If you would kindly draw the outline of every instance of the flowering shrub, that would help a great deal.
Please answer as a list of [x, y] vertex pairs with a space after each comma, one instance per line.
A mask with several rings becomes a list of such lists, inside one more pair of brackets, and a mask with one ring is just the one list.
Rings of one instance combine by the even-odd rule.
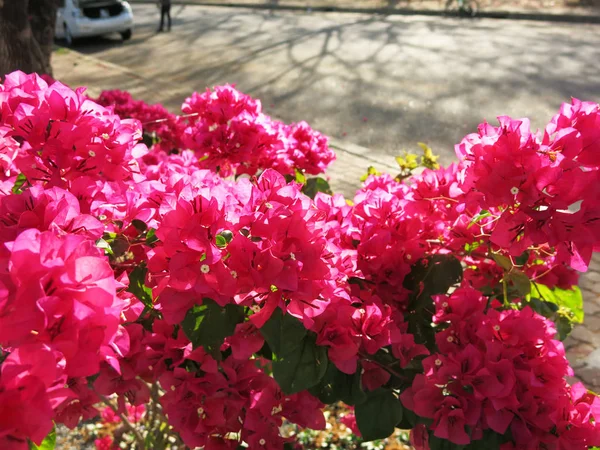
[[[352, 201], [318, 191], [327, 183], [304, 177], [322, 172], [334, 158], [324, 137], [304, 123], [287, 126], [262, 114], [260, 103], [228, 86], [192, 96], [183, 105], [184, 116], [177, 117], [118, 92], [101, 94], [102, 106], [56, 81], [50, 85], [37, 76], [14, 72], [0, 86], [0, 240], [0, 448], [22, 449], [41, 444], [56, 422], [71, 426], [100, 414], [106, 423], [122, 424], [127, 430], [98, 439], [97, 448], [113, 448], [127, 431], [138, 449], [159, 446], [149, 428], [159, 417], [186, 446], [209, 449], [294, 449], [294, 440], [279, 433], [283, 421], [316, 430], [326, 426], [321, 407], [340, 400], [355, 408], [347, 423], [367, 440], [386, 438], [398, 427], [410, 430], [416, 448], [583, 449], [600, 444], [600, 400], [579, 384], [569, 386], [564, 377], [572, 374], [561, 341], [583, 314], [576, 270], [585, 270], [600, 241], [600, 106], [577, 101], [563, 106], [542, 134], [530, 133], [527, 122], [501, 117], [498, 128], [485, 124], [455, 147], [461, 162], [443, 169], [428, 152], [423, 162], [431, 168], [410, 176], [415, 160], [407, 157], [400, 177], [371, 173]], [[150, 151], [141, 141], [143, 134], [155, 134]]]

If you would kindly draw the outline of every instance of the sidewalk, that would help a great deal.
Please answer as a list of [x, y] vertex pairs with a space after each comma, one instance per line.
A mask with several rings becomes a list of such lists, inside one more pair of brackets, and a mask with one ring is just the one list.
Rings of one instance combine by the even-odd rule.
[[[195, 5], [261, 9], [301, 11], [308, 12], [325, 12], [366, 13], [391, 15], [460, 16], [454, 7], [445, 12], [445, 0], [173, 0], [173, 5]], [[581, 1], [574, 5], [568, 6], [561, 1], [545, 0], [474, 0], [478, 6], [477, 18], [486, 18], [576, 23], [595, 23], [600, 24], [600, 0], [589, 0], [594, 6], [586, 6], [580, 5]], [[128, 0], [132, 3], [156, 3], [152, 0]]]
[[[184, 84], [174, 88], [170, 85], [148, 80], [142, 76], [122, 67], [70, 50], [60, 49], [54, 52], [52, 61], [55, 78], [73, 87], [87, 86], [89, 96], [98, 96], [102, 90], [116, 88], [129, 91], [133, 96], [151, 103], [162, 103], [173, 112], [179, 111], [179, 99], [192, 93], [192, 87]], [[576, 373], [576, 378], [584, 382], [591, 391], [600, 393], [600, 252], [594, 256], [588, 272], [581, 277], [580, 284], [584, 297], [585, 323], [577, 326], [565, 343], [568, 357]], [[356, 189], [360, 186], [360, 178], [366, 171], [369, 166], [375, 166], [378, 170], [393, 173], [398, 169], [393, 157], [385, 158], [372, 154], [369, 149], [331, 138], [330, 143], [338, 158], [327, 173], [333, 191], [352, 198]]]

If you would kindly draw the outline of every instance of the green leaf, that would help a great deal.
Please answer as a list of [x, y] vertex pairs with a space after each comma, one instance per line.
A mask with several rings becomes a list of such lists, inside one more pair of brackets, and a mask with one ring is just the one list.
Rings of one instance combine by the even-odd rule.
[[31, 450], [54, 450], [56, 443], [56, 431], [54, 427], [51, 432], [46, 436], [39, 446], [32, 442], [31, 441], [29, 446]]
[[583, 300], [582, 293], [578, 286], [574, 286], [568, 290], [556, 288], [551, 289], [544, 285], [537, 283], [533, 283], [533, 287], [531, 292], [531, 296], [548, 302], [553, 303], [559, 307], [559, 313], [562, 312], [570, 318], [572, 322], [578, 323], [582, 323], [584, 319]]
[[278, 354], [272, 365], [273, 369], [273, 375], [284, 393], [289, 395], [306, 390], [318, 384], [325, 374], [328, 366], [328, 360], [326, 347], [316, 345], [316, 335], [312, 333], [301, 340], [300, 344], [290, 351], [284, 348], [283, 353]]
[[557, 336], [560, 341], [564, 341], [568, 337], [571, 332], [573, 328], [573, 324], [571, 320], [567, 317], [560, 315], [555, 321], [557, 329]]
[[308, 332], [301, 322], [288, 314], [284, 314], [278, 307], [260, 330], [274, 355], [272, 365], [274, 378], [286, 394], [296, 393], [310, 388], [318, 384], [327, 371], [328, 361], [326, 347], [316, 346], [316, 334]]
[[317, 193], [320, 192], [332, 195], [333, 193], [328, 182], [324, 179], [320, 177], [316, 177], [312, 178], [309, 178], [306, 183], [302, 188], [302, 192], [309, 197], [314, 199]]
[[146, 243], [147, 245], [151, 245], [158, 241], [158, 237], [156, 235], [156, 230], [154, 229], [149, 229], [146, 234]]
[[429, 438], [428, 442], [430, 450], [464, 450], [465, 446], [463, 445], [458, 445], [451, 442], [445, 439], [439, 438], [433, 435], [433, 432], [430, 432]]
[[11, 191], [14, 194], [20, 194], [23, 192], [23, 188], [24, 184], [28, 181], [24, 174], [20, 173], [17, 177], [14, 185]]
[[515, 287], [520, 295], [524, 297], [530, 294], [531, 290], [531, 283], [529, 278], [526, 274], [519, 270], [513, 268], [512, 272], [509, 272], [507, 276], [508, 280], [512, 282]]
[[133, 294], [146, 306], [150, 308], [153, 308], [152, 290], [145, 285], [145, 281], [147, 272], [147, 268], [143, 265], [138, 265], [129, 275], [130, 284], [127, 291]]
[[365, 401], [355, 406], [355, 412], [358, 427], [364, 439], [368, 441], [387, 438], [393, 433], [397, 424], [401, 422], [403, 414], [403, 408], [400, 401], [392, 391], [388, 389], [380, 388], [376, 390], [369, 392]]
[[142, 233], [147, 230], [148, 227], [146, 223], [142, 221], [137, 219], [133, 219], [131, 223], [134, 227], [135, 229], [141, 233]]
[[452, 255], [435, 255], [420, 261], [413, 266], [410, 273], [406, 276], [403, 285], [412, 292], [409, 306], [408, 323], [409, 332], [413, 334], [417, 343], [426, 345], [429, 350], [435, 349], [435, 330], [431, 327], [432, 311], [434, 311], [432, 296], [438, 294], [445, 294], [451, 286], [459, 283], [462, 279], [463, 270], [460, 261]]
[[280, 355], [286, 352], [290, 352], [300, 345], [307, 334], [307, 330], [299, 320], [288, 314], [283, 314], [282, 310], [277, 308], [260, 330], [262, 335], [269, 345], [273, 353]]
[[559, 308], [556, 304], [533, 297], [532, 296], [527, 304], [535, 311], [541, 315], [547, 318], [552, 318]]
[[96, 241], [96, 246], [99, 248], [104, 250], [106, 255], [112, 255], [113, 253], [112, 247], [111, 247], [109, 243], [102, 238], [101, 238]]
[[403, 283], [404, 287], [412, 291], [414, 295], [413, 304], [417, 309], [427, 308], [427, 303], [422, 300], [437, 294], [445, 294], [451, 286], [455, 285], [461, 281], [463, 272], [461, 263], [457, 258], [451, 255], [435, 255], [420, 261], [413, 266]]
[[513, 265], [509, 257], [497, 254], [492, 254], [491, 256], [494, 261], [504, 270], [506, 271], [510, 271], [513, 267]]
[[475, 216], [474, 216], [467, 226], [467, 230], [468, 229], [480, 221], [484, 218], [491, 216], [491, 213], [487, 210], [482, 210]]
[[487, 430], [483, 432], [483, 436], [480, 440], [473, 441], [468, 445], [464, 447], [467, 450], [499, 450], [501, 445], [507, 439], [503, 436], [502, 436], [491, 430]]
[[297, 169], [295, 169], [295, 181], [299, 183], [304, 184], [306, 183], [306, 177], [303, 172]]
[[227, 245], [227, 241], [226, 240], [222, 235], [218, 234], [217, 233], [215, 240], [216, 238], [216, 246], [219, 248], [223, 248]]
[[360, 181], [362, 182], [366, 181], [367, 178], [372, 175], [381, 175], [381, 172], [377, 171], [374, 166], [369, 166], [366, 173], [360, 177]]
[[208, 352], [214, 355], [218, 352], [225, 338], [234, 334], [236, 325], [244, 321], [245, 316], [243, 307], [233, 304], [228, 304], [223, 307], [218, 304], [214, 301], [208, 298], [204, 298], [202, 305], [196, 305], [188, 311], [181, 325], [185, 334], [192, 343], [194, 348], [201, 346]]
[[528, 262], [530, 254], [529, 251], [525, 251], [519, 256], [515, 258], [515, 263], [520, 266], [522, 266], [526, 264]]
[[436, 171], [440, 167], [438, 162], [439, 156], [435, 155], [432, 150], [426, 143], [418, 142], [419, 148], [420, 146], [424, 154], [421, 158], [421, 164], [422, 166]]
[[350, 375], [343, 373], [333, 364], [328, 364], [327, 371], [319, 384], [310, 389], [310, 393], [320, 399], [323, 403], [330, 404], [340, 401], [352, 406], [363, 402], [367, 397], [361, 386], [361, 374], [360, 368], [354, 374]]
[[217, 234], [215, 238], [217, 247], [222, 248], [226, 247], [228, 243], [230, 243], [233, 238], [233, 234], [230, 230], [225, 230], [218, 234]]

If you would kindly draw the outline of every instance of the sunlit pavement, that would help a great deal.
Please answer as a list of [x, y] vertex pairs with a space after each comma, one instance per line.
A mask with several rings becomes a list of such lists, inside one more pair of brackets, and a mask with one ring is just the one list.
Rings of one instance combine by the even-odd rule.
[[190, 91], [228, 82], [237, 84], [240, 89], [260, 98], [266, 112], [288, 121], [305, 120], [324, 133], [368, 147], [376, 154], [394, 155], [404, 149], [414, 149], [417, 141], [427, 141], [449, 164], [453, 159], [453, 145], [485, 119], [493, 123], [497, 115], [530, 116], [536, 129], [544, 126], [562, 102], [574, 97], [598, 101], [600, 94], [600, 26], [518, 21], [450, 19], [446, 18], [299, 13], [191, 6], [173, 6], [173, 32], [156, 34], [159, 20], [158, 8], [149, 5], [134, 5], [136, 27], [132, 41], [122, 43], [117, 36], [82, 40], [77, 44], [76, 50], [125, 66], [168, 87], [173, 93], [166, 103], [175, 110]]

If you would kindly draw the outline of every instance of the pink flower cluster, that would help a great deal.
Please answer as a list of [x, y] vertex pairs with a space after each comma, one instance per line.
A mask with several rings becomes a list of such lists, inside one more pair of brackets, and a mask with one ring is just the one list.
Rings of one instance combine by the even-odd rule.
[[547, 245], [556, 250], [557, 264], [562, 262], [579, 271], [585, 271], [600, 237], [600, 204], [598, 200], [600, 192], [600, 144], [598, 140], [600, 124], [600, 108], [597, 104], [575, 100], [570, 104], [564, 104], [546, 128], [541, 138], [530, 132], [528, 121], [500, 117], [500, 126], [481, 125], [478, 133], [467, 136], [455, 149], [465, 166], [463, 188], [476, 191], [471, 200], [473, 207], [477, 204], [484, 209], [503, 208], [497, 212], [499, 218], [491, 237], [492, 242], [516, 257], [532, 246]]
[[[49, 85], [37, 76], [14, 72], [0, 86], [0, 396], [0, 448], [28, 449], [28, 439], [39, 444], [55, 422], [71, 426], [99, 414], [96, 405], [108, 396], [117, 396], [117, 411], [123, 414], [140, 413], [152, 394], [149, 384], [160, 386], [160, 402], [170, 424], [188, 446], [203, 446], [208, 450], [235, 449], [242, 440], [253, 449], [281, 450], [286, 442], [279, 430], [284, 418], [303, 427], [325, 427], [320, 401], [307, 391], [286, 395], [270, 373], [274, 364], [265, 357], [264, 325], [277, 313], [293, 317], [342, 376], [360, 374], [360, 389], [368, 392], [400, 385], [406, 387], [399, 400], [420, 417], [417, 439], [425, 449], [430, 435], [463, 445], [491, 431], [503, 436], [506, 448], [583, 448], [598, 443], [598, 399], [563, 381], [570, 370], [552, 324], [528, 308], [519, 310], [521, 298], [507, 273], [517, 271], [549, 287], [571, 288], [578, 280], [574, 268], [586, 267], [591, 250], [600, 242], [595, 225], [597, 166], [590, 150], [596, 144], [598, 107], [577, 102], [564, 107], [541, 138], [525, 131], [521, 123], [502, 118], [501, 128], [485, 126], [458, 147], [465, 160], [446, 169], [428, 170], [404, 183], [387, 176], [371, 176], [351, 203], [339, 195], [304, 196], [300, 183], [286, 181], [285, 175], [322, 172], [333, 159], [325, 138], [303, 122], [289, 126], [265, 117], [258, 102], [228, 86], [191, 96], [182, 107], [188, 121], [168, 114], [163, 108], [134, 101], [126, 92], [102, 93], [106, 109], [58, 82]], [[183, 324], [191, 309], [211, 306], [244, 312], [230, 334], [212, 350], [192, 344]], [[451, 256], [465, 267], [460, 288], [431, 302], [429, 279], [414, 281], [415, 272], [437, 258]], [[148, 129], [160, 139], [150, 151], [141, 143], [142, 127], [138, 120], [154, 124]], [[231, 174], [251, 174], [252, 178], [223, 179]], [[113, 445], [106, 437], [97, 441], [100, 449]], [[509, 261], [509, 270], [495, 262], [499, 256]], [[104, 420], [113, 421], [112, 410], [103, 410]], [[581, 200], [579, 213], [566, 211]]]
[[179, 151], [183, 145], [181, 141], [185, 127], [185, 122], [179, 117], [170, 112], [163, 106], [159, 104], [150, 105], [143, 101], [134, 99], [129, 92], [118, 90], [109, 90], [101, 92], [100, 96], [93, 100], [104, 107], [112, 107], [115, 113], [123, 118], [132, 118], [141, 121], [145, 133], [158, 141], [153, 146], [158, 150], [168, 154], [174, 151]]
[[201, 94], [195, 93], [184, 102], [182, 109], [185, 114], [190, 116], [190, 125], [186, 128], [184, 142], [187, 148], [194, 150], [199, 157], [203, 159], [203, 166], [226, 176], [233, 174], [255, 174], [260, 168], [272, 168], [285, 175], [293, 175], [298, 170], [314, 175], [322, 173], [335, 158], [335, 154], [328, 148], [327, 139], [317, 131], [311, 129], [306, 122], [289, 125], [273, 120], [262, 112], [261, 103], [238, 91], [232, 86], [227, 85], [208, 90]]
[[[432, 419], [431, 427], [435, 436], [463, 446], [481, 438], [486, 430], [492, 430], [500, 435], [505, 435], [509, 429], [513, 442], [503, 444], [502, 449], [556, 448], [585, 449], [600, 444], [598, 425], [600, 418], [600, 399], [591, 394], [580, 384], [569, 386], [563, 376], [572, 374], [561, 342], [554, 340], [556, 332], [553, 323], [534, 313], [531, 309], [499, 311], [487, 308], [487, 299], [473, 288], [459, 288], [450, 295], [440, 295], [435, 297], [436, 313], [433, 321], [444, 329], [436, 334], [437, 352], [423, 360], [424, 374], [417, 375], [411, 387], [402, 393], [400, 397], [404, 405], [422, 417]], [[417, 448], [427, 448], [427, 438], [421, 439]]]
[[260, 102], [238, 91], [231, 85], [216, 87], [203, 93], [195, 93], [182, 104], [183, 116], [177, 116], [169, 112], [161, 105], [149, 105], [140, 100], [136, 100], [127, 92], [117, 90], [103, 91], [96, 101], [101, 105], [114, 108], [114, 112], [120, 116], [140, 120], [146, 134], [152, 135], [156, 142], [151, 149], [156, 152], [178, 153], [191, 148], [199, 161], [198, 167], [217, 172], [224, 176], [246, 174], [252, 175], [267, 168], [272, 168], [285, 175], [295, 175], [296, 170], [313, 175], [322, 174], [335, 158], [335, 154], [328, 147], [327, 138], [313, 129], [305, 122], [288, 125], [272, 119], [263, 113]]

